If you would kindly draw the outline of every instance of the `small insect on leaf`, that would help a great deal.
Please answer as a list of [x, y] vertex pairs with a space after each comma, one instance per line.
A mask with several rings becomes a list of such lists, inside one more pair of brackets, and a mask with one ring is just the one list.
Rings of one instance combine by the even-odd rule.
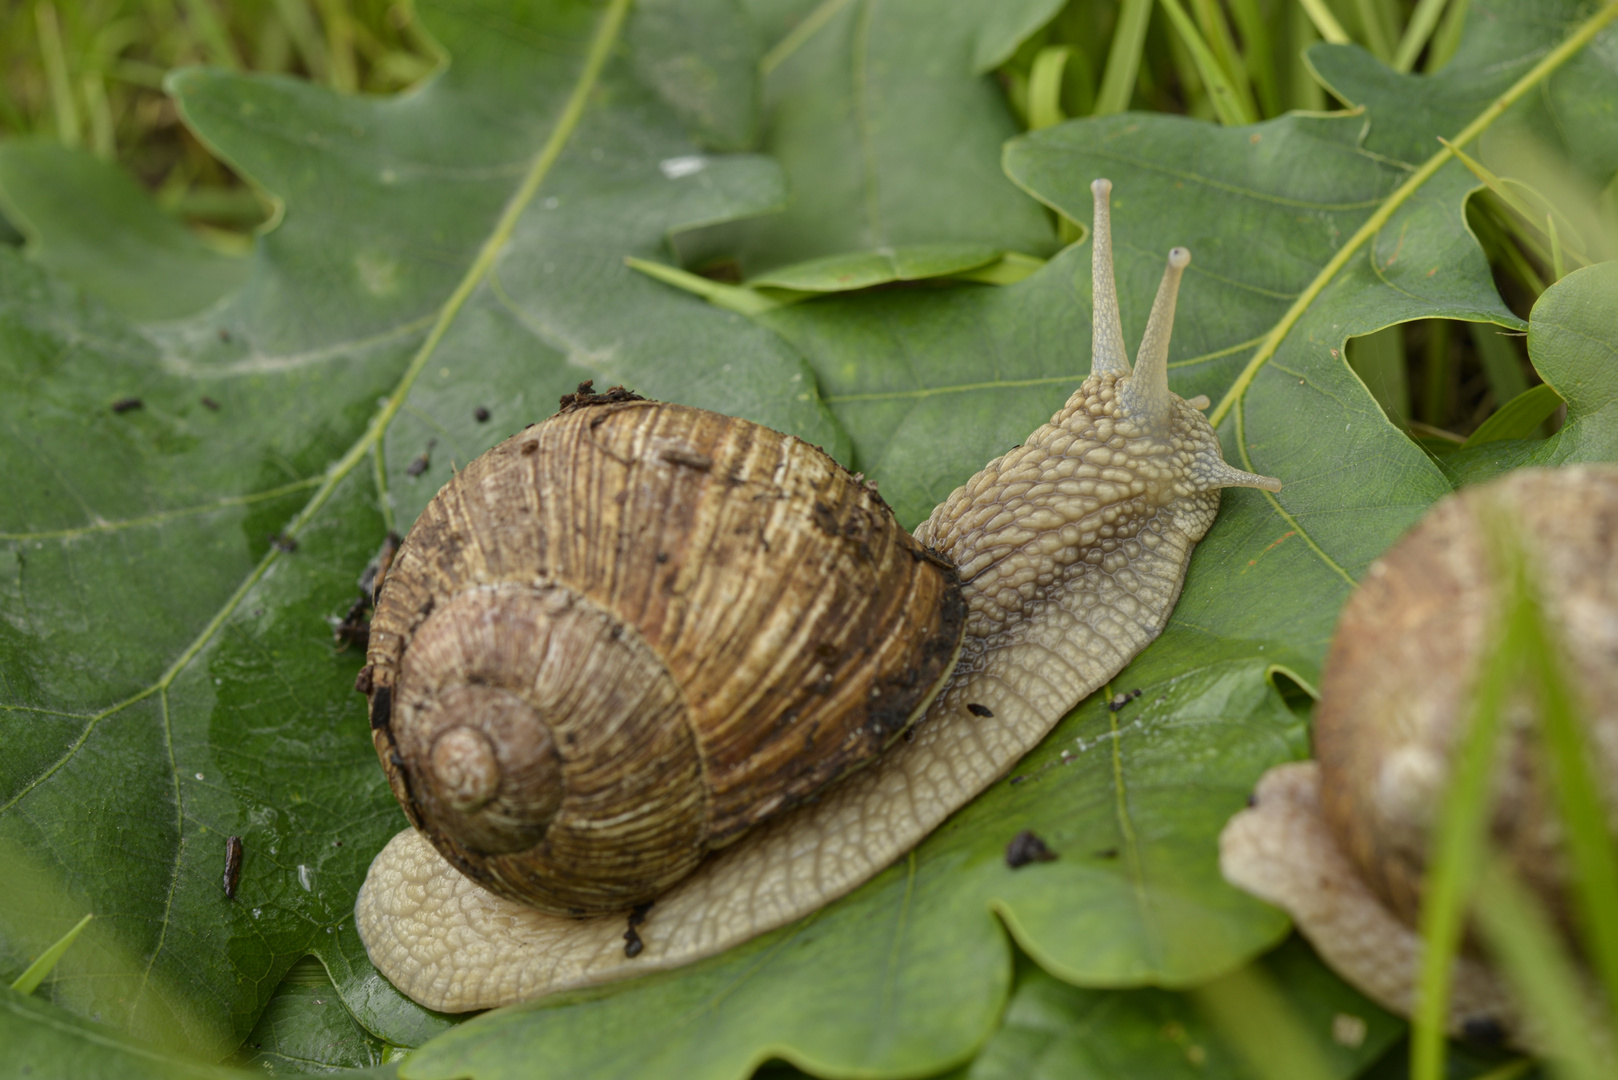
[[1048, 862], [1057, 859], [1057, 854], [1049, 849], [1043, 840], [1030, 830], [1022, 830], [1008, 843], [1005, 853], [1005, 862], [1010, 869], [1018, 869], [1032, 862]]
[[226, 860], [222, 882], [226, 898], [231, 900], [235, 898], [241, 874], [243, 855], [243, 844], [240, 836], [232, 836], [227, 839]]

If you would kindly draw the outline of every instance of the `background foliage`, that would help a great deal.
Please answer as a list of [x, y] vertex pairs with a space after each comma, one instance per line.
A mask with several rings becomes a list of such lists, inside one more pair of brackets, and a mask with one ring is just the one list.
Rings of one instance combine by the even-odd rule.
[[[1450, 488], [1523, 464], [1615, 459], [1618, 333], [1611, 325], [1618, 36], [1605, 30], [1551, 71], [1534, 68], [1611, 8], [1577, 0], [922, 3], [918, 0], [698, 0], [364, 3], [46, 3], [4, 19], [0, 204], [9, 237], [0, 254], [0, 847], [0, 976], [10, 983], [87, 912], [95, 917], [39, 984], [4, 993], [5, 1070], [74, 1060], [76, 1076], [372, 1069], [412, 1076], [821, 1074], [1340, 1076], [1398, 1070], [1401, 1027], [1319, 966], [1278, 914], [1222, 884], [1213, 840], [1266, 766], [1307, 753], [1307, 715], [1337, 608], [1374, 557]], [[1168, 246], [1194, 250], [1170, 358], [1175, 390], [1212, 397], [1228, 459], [1286, 480], [1282, 496], [1229, 492], [1165, 635], [991, 791], [888, 872], [823, 913], [688, 970], [462, 1021], [415, 1007], [369, 966], [349, 918], [369, 858], [403, 822], [376, 768], [352, 681], [361, 659], [329, 638], [383, 532], [407, 526], [457, 465], [537, 418], [582, 377], [746, 416], [801, 435], [877, 479], [906, 525], [1050, 414], [1089, 368], [1089, 179], [1110, 176], [1126, 339], [1137, 342]], [[1012, 873], [1001, 859], [1006, 839], [1032, 826], [1062, 857]], [[248, 851], [236, 901], [218, 884], [228, 835]], [[1488, 120], [1461, 160], [1439, 145]], [[1111, 712], [1110, 690], [1139, 687], [1138, 702]]]

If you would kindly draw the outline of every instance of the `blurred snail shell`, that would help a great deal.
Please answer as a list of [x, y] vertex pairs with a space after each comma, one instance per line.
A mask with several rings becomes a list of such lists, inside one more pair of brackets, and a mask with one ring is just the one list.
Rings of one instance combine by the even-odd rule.
[[[374, 743], [411, 824], [375, 860], [356, 904], [356, 924], [374, 963], [404, 992], [432, 1008], [458, 1012], [692, 961], [802, 916], [879, 872], [1010, 767], [1083, 697], [1104, 683], [1160, 632], [1179, 594], [1191, 549], [1215, 519], [1221, 486], [1280, 487], [1279, 481], [1230, 468], [1205, 417], [1167, 388], [1167, 351], [1177, 288], [1190, 254], [1174, 249], [1133, 370], [1125, 352], [1111, 261], [1107, 180], [1095, 182], [1093, 371], [1053, 419], [956, 491], [909, 537], [874, 492], [813, 446], [747, 422], [622, 394], [570, 396], [560, 414], [504, 442], [460, 472], [420, 515], [385, 582], [370, 634], [370, 694]], [[622, 912], [657, 898], [638, 930], [625, 957]]]
[[[1288, 910], [1328, 963], [1385, 1007], [1409, 1015], [1420, 942], [1416, 934], [1428, 844], [1442, 801], [1452, 755], [1469, 717], [1480, 663], [1499, 614], [1480, 510], [1486, 503], [1518, 530], [1526, 546], [1548, 621], [1558, 629], [1569, 671], [1584, 708], [1591, 767], [1607, 796], [1608, 828], [1618, 836], [1618, 467], [1585, 466], [1562, 469], [1525, 469], [1446, 498], [1374, 565], [1344, 608], [1324, 668], [1312, 739], [1318, 761], [1278, 766], [1260, 781], [1254, 806], [1233, 818], [1221, 839], [1223, 873], [1233, 883]], [[1567, 868], [1559, 822], [1534, 749], [1537, 708], [1521, 694], [1506, 705], [1491, 819], [1490, 839], [1564, 926], [1568, 926]], [[1450, 1024], [1454, 1034], [1498, 1033], [1532, 1042], [1506, 989], [1478, 958], [1464, 955], [1458, 960]]]

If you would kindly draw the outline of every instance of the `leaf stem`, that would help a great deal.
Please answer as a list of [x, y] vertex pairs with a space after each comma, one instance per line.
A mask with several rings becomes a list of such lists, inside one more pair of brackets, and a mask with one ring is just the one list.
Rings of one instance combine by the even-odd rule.
[[1515, 102], [1586, 45], [1599, 32], [1618, 17], [1618, 0], [1611, 0], [1480, 113], [1460, 134], [1420, 166], [1364, 223], [1309, 284], [1268, 335], [1208, 418], [1217, 427], [1306, 311], [1353, 256], [1427, 180], [1454, 157], [1454, 147], [1463, 147], [1483, 132]]

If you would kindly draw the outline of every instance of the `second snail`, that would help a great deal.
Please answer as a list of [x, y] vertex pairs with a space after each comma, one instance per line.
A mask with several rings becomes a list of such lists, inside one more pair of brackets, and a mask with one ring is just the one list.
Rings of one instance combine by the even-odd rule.
[[[1496, 628], [1506, 620], [1502, 571], [1490, 553], [1490, 532], [1504, 532], [1523, 548], [1527, 577], [1553, 641], [1610, 835], [1618, 837], [1618, 511], [1618, 466], [1588, 465], [1557, 469], [1522, 469], [1444, 498], [1373, 566], [1344, 608], [1325, 663], [1312, 735], [1317, 760], [1277, 765], [1260, 780], [1251, 806], [1231, 819], [1220, 840], [1222, 870], [1229, 882], [1286, 910], [1328, 965], [1384, 1007], [1408, 1017], [1416, 1006], [1423, 943], [1419, 930], [1428, 860], [1458, 749], [1471, 725], [1484, 662], [1509, 667], [1515, 657], [1489, 655]], [[1519, 685], [1503, 701], [1487, 825], [1488, 845], [1535, 896], [1579, 954], [1581, 937], [1596, 937], [1575, 900], [1575, 877], [1554, 795], [1556, 766], [1543, 747], [1544, 705]], [[1453, 1036], [1544, 1050], [1553, 1044], [1473, 939], [1455, 960], [1446, 1027]]]
[[1166, 366], [1175, 299], [1190, 253], [1172, 250], [1134, 366], [1126, 356], [1112, 267], [1108, 180], [1094, 182], [1092, 373], [1048, 423], [966, 482], [908, 536], [872, 488], [802, 441], [741, 420], [621, 394], [569, 396], [558, 415], [509, 439], [469, 465], [428, 505], [400, 549], [378, 600], [364, 676], [376, 750], [411, 824], [372, 863], [355, 915], [372, 962], [416, 1001], [443, 1012], [479, 1009], [696, 960], [805, 915], [878, 873], [1011, 767], [1079, 701], [1109, 680], [1161, 631], [1178, 597], [1192, 548], [1215, 520], [1221, 487], [1280, 489], [1280, 481], [1229, 467], [1201, 408], [1169, 391]]

